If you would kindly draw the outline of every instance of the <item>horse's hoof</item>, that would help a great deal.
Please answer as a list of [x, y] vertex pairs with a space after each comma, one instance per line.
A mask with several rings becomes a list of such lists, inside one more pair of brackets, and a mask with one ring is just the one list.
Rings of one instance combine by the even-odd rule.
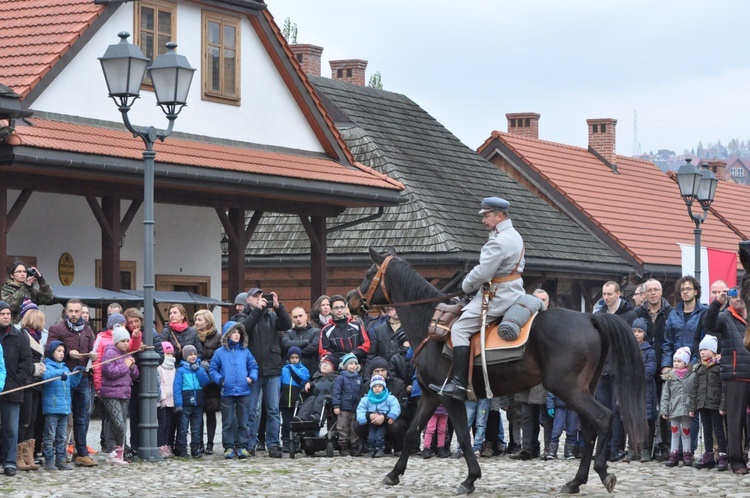
[[606, 489], [609, 493], [612, 493], [616, 484], [617, 480], [616, 476], [613, 474], [608, 474], [606, 478], [604, 479], [603, 483]]
[[580, 487], [579, 485], [572, 482], [569, 482], [564, 485], [561, 490], [561, 493], [566, 494], [576, 494], [580, 492]]
[[392, 477], [388, 475], [387, 475], [382, 479], [382, 484], [393, 486], [398, 485], [400, 481], [398, 477]]
[[472, 485], [461, 484], [457, 489], [455, 494], [458, 495], [467, 495], [473, 493], [475, 489], [476, 488]]

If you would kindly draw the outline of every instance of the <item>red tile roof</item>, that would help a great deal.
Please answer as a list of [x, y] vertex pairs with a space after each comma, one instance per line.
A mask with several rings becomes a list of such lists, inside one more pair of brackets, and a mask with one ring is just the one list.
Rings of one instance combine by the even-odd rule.
[[[676, 183], [652, 163], [624, 156], [615, 156], [618, 175], [586, 149], [494, 131], [492, 136], [479, 148], [479, 152], [491, 150], [495, 139], [503, 143], [532, 170], [540, 175], [556, 190], [640, 262], [650, 264], [681, 265], [681, 252], [677, 243], [694, 244], [694, 224], [690, 219]], [[702, 243], [704, 247], [736, 251], [740, 236], [719, 219], [717, 213], [727, 219], [742, 233], [750, 235], [750, 213], [737, 207], [750, 205], [750, 187], [720, 181], [714, 203], [715, 213], [710, 213], [703, 226]]]
[[[173, 137], [169, 137], [165, 142], [156, 142], [157, 162], [269, 175], [399, 190], [403, 188], [401, 183], [356, 162], [354, 168], [349, 168], [329, 158], [319, 158], [204, 142]], [[133, 159], [142, 159], [143, 143], [127, 131], [32, 117], [25, 120], [32, 126], [17, 126], [16, 131], [22, 146]]]
[[93, 0], [0, 0], [0, 58], [3, 62], [0, 66], [0, 81], [24, 98], [33, 87], [71, 47], [74, 43], [104, 10], [103, 6], [94, 5]]

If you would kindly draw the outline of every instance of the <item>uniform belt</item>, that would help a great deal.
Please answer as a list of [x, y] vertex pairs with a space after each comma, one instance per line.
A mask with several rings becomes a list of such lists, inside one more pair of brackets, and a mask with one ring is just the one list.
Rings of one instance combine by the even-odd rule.
[[522, 277], [521, 273], [514, 273], [512, 274], [503, 276], [495, 277], [490, 281], [492, 284], [496, 284], [513, 281], [519, 279], [523, 278]]

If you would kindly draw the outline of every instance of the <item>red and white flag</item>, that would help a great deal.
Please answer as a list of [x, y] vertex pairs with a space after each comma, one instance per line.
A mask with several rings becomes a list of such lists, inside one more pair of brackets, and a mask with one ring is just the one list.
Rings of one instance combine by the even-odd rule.
[[[700, 281], [702, 289], [701, 302], [708, 304], [710, 296], [710, 284], [718, 280], [723, 280], [729, 288], [733, 287], [737, 285], [737, 252], [701, 247], [701, 276]], [[682, 255], [682, 276], [694, 275], [695, 267], [695, 245], [677, 244], [680, 246]]]

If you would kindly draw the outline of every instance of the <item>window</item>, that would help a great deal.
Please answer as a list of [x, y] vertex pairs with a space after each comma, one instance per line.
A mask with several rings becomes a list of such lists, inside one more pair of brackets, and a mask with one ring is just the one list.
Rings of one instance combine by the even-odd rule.
[[[135, 4], [135, 30], [134, 43], [140, 47], [145, 56], [153, 62], [157, 56], [167, 52], [166, 43], [176, 40], [176, 5], [170, 2], [155, 0], [144, 0]], [[147, 73], [143, 82], [150, 86], [150, 81]]]
[[239, 51], [240, 43], [239, 36], [240, 20], [236, 18], [225, 16], [211, 12], [203, 12], [203, 95], [205, 99], [235, 104], [239, 106], [240, 94], [240, 75]]

